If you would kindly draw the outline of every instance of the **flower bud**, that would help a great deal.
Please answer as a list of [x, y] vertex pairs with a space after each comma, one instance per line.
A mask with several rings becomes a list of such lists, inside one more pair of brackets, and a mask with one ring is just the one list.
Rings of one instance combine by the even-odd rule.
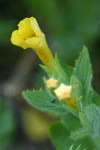
[[45, 82], [48, 89], [52, 89], [57, 87], [58, 80], [54, 79], [55, 78], [51, 78]]
[[62, 82], [58, 88], [54, 90], [54, 92], [58, 98], [59, 100], [63, 100], [71, 97], [72, 86], [63, 84]]

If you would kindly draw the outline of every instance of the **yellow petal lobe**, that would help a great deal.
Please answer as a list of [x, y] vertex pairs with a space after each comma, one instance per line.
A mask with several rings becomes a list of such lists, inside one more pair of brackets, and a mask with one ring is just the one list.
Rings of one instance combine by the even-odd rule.
[[54, 59], [50, 50], [47, 44], [45, 37], [40, 28], [35, 18], [33, 17], [29, 17], [31, 18], [26, 18], [20, 21], [18, 25], [18, 30], [16, 30], [12, 33], [11, 37], [11, 41], [14, 45], [19, 46], [25, 49], [28, 48], [32, 48], [37, 54], [41, 60], [44, 64], [48, 68], [50, 69], [53, 64], [54, 66]]

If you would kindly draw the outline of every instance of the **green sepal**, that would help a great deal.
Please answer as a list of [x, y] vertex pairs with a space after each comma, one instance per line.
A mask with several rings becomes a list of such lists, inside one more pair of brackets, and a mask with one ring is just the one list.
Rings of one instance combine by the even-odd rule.
[[[46, 66], [40, 65], [42, 69], [46, 72], [47, 72], [49, 78], [53, 77], [54, 78], [58, 80], [60, 81], [58, 82], [62, 82], [66, 84], [69, 84], [69, 75], [68, 76], [67, 73], [67, 71], [66, 73], [62, 66], [60, 61], [57, 56], [56, 54], [54, 60], [55, 60], [55, 64], [52, 65], [50, 69], [50, 71]], [[67, 67], [65, 68], [68, 68], [68, 74], [70, 74], [69, 73], [69, 69], [70, 71], [72, 70]]]
[[61, 66], [66, 74], [67, 74], [68, 78], [69, 83], [70, 82], [70, 78], [73, 72], [73, 67], [69, 66], [63, 62], [61, 60], [60, 62]]

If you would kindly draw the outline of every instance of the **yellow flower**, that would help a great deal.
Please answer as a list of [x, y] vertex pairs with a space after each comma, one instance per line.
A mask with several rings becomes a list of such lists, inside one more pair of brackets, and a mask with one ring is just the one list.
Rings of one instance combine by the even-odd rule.
[[39, 27], [39, 26], [35, 18], [33, 17], [29, 17], [31, 18], [26, 18], [19, 22], [18, 26], [18, 30], [13, 31], [11, 38], [11, 41], [14, 45], [19, 46], [25, 49], [27, 48], [31, 48], [34, 49], [34, 50], [37, 54], [43, 63], [49, 68], [53, 65], [54, 61], [54, 59], [50, 50], [48, 47], [45, 37], [45, 35], [44, 35]]
[[66, 85], [62, 83], [61, 83], [59, 87], [56, 89], [54, 91], [55, 94], [59, 100], [62, 100], [66, 103], [71, 107], [75, 107], [74, 108], [76, 107], [76, 103], [74, 98], [72, 96], [72, 86], [70, 85]]
[[48, 89], [56, 88], [57, 86], [58, 80], [54, 79], [55, 78], [50, 78], [50, 79], [46, 81], [46, 85]]

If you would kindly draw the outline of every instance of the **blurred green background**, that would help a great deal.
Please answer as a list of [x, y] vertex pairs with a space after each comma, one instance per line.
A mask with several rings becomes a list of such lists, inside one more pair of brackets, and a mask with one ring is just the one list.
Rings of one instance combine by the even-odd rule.
[[82, 0], [84, 1], [77, 0], [46, 0], [12, 0], [8, 1], [2, 0], [0, 2], [1, 9], [0, 10], [0, 150], [12, 150], [10, 149], [19, 150], [23, 149], [26, 150], [45, 150], [43, 149], [53, 150], [53, 147], [48, 138], [47, 132], [49, 124], [56, 119], [51, 116], [47, 114], [42, 113], [32, 108], [26, 103], [21, 94], [23, 90], [29, 89], [31, 90], [34, 88], [38, 89], [43, 86], [43, 82], [42, 78], [45, 74], [39, 66], [41, 62], [36, 55], [32, 50], [24, 50], [11, 44], [10, 40], [11, 34], [13, 30], [17, 29], [18, 22], [26, 17], [34, 16], [37, 20], [42, 30], [45, 34], [50, 48], [51, 48], [53, 54], [57, 53], [59, 58], [65, 62], [69, 65], [74, 65], [74, 62], [82, 48], [84, 44], [88, 47], [93, 68], [93, 72], [94, 76], [93, 81], [93, 85], [96, 91], [100, 92], [100, 42], [100, 0]]

